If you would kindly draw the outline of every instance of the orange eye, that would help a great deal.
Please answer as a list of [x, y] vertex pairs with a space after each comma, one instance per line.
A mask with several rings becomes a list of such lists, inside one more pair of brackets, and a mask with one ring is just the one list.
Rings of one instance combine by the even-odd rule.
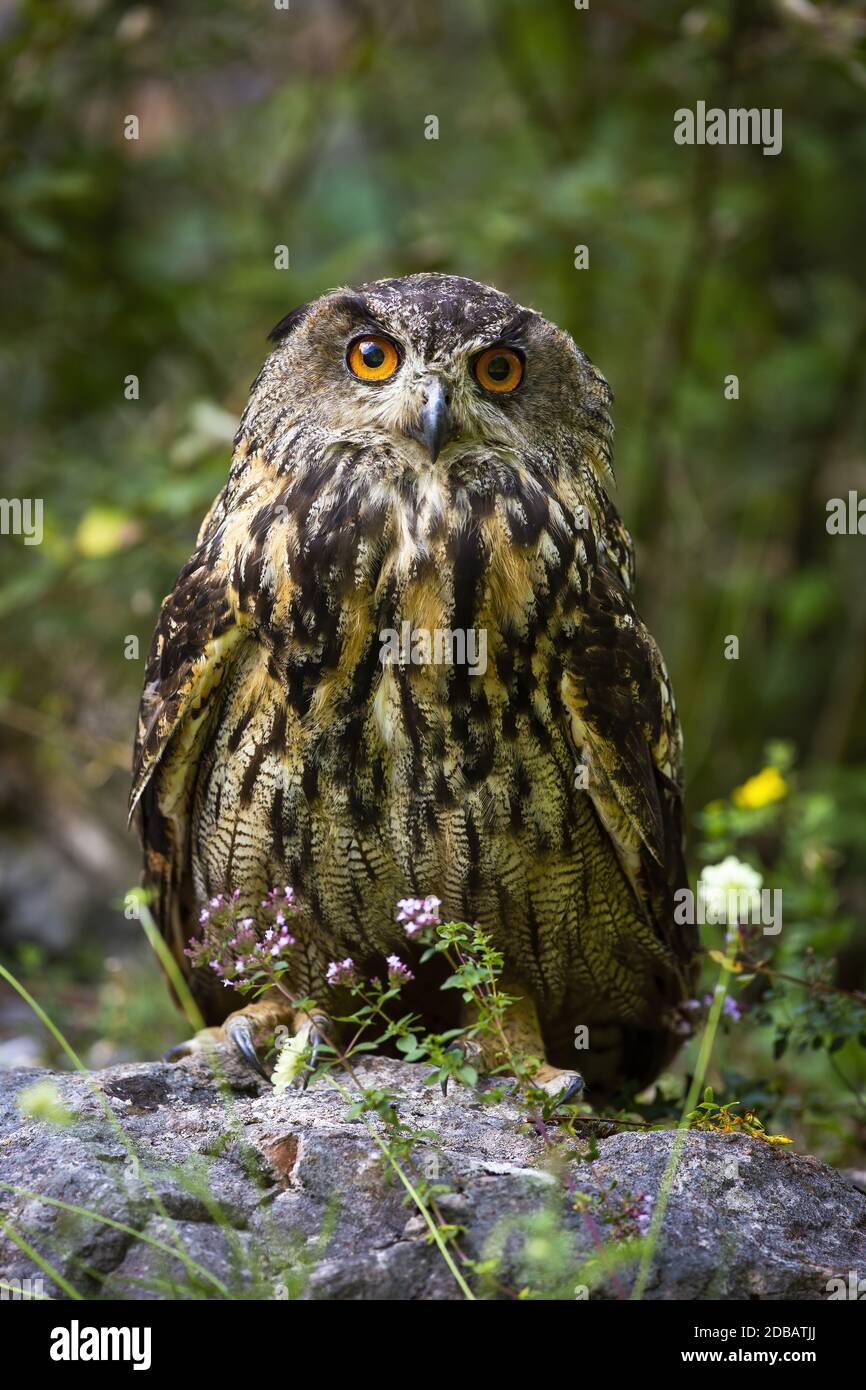
[[479, 384], [487, 390], [499, 393], [513, 392], [523, 379], [524, 367], [522, 358], [513, 350], [502, 346], [490, 348], [481, 353], [475, 364], [475, 374]]
[[395, 373], [399, 365], [399, 355], [393, 343], [382, 337], [362, 337], [354, 341], [348, 350], [347, 361], [350, 369], [358, 378], [368, 381], [378, 381], [387, 379]]

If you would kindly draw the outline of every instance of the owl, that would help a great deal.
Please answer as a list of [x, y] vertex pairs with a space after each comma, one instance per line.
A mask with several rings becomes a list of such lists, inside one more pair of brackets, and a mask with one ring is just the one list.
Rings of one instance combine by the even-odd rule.
[[[632, 542], [611, 501], [611, 393], [606, 381], [566, 332], [492, 287], [458, 276], [422, 273], [329, 292], [282, 318], [239, 425], [229, 477], [203, 522], [194, 551], [162, 607], [146, 667], [131, 792], [159, 926], [209, 1026], [258, 1066], [261, 1046], [278, 1024], [315, 1040], [316, 1025], [270, 994], [239, 1011], [212, 972], [191, 968], [186, 951], [207, 900], [221, 891], [238, 893], [239, 910], [253, 916], [272, 884], [292, 884], [303, 917], [293, 987], [328, 1013], [328, 964], [351, 957], [361, 971], [381, 974], [385, 957], [408, 949], [394, 906], [404, 896], [438, 896], [443, 920], [478, 922], [504, 957], [504, 987], [514, 999], [505, 1027], [513, 1044], [542, 1060], [535, 1082], [557, 1100], [604, 1097], [651, 1080], [679, 1046], [678, 1010], [693, 988], [695, 941], [674, 914], [674, 894], [687, 883], [683, 859], [681, 734], [666, 665], [634, 607]], [[416, 965], [411, 1001], [430, 1027], [453, 1023], [433, 965]]]

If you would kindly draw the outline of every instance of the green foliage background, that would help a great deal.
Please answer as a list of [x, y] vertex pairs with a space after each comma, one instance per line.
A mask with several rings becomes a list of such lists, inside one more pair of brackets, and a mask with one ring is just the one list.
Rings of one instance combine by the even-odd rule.
[[[422, 269], [450, 270], [494, 283], [568, 328], [609, 378], [616, 395], [618, 503], [637, 540], [640, 607], [668, 658], [685, 729], [691, 813], [756, 771], [771, 737], [795, 746], [804, 781], [830, 800], [835, 924], [819, 921], [810, 940], [838, 955], [837, 980], [854, 989], [865, 984], [866, 598], [863, 537], [826, 534], [826, 500], [865, 487], [863, 363], [866, 340], [866, 81], [863, 7], [798, 0], [720, 0], [694, 5], [517, 0], [293, 1], [286, 12], [266, 0], [128, 6], [108, 0], [25, 0], [4, 9], [1, 34], [5, 97], [0, 125], [0, 294], [5, 307], [0, 372], [4, 401], [3, 495], [44, 498], [46, 535], [37, 548], [3, 536], [1, 719], [6, 748], [0, 815], [14, 857], [76, 818], [105, 840], [99, 891], [124, 943], [134, 931], [116, 910], [135, 857], [122, 831], [128, 754], [144, 656], [159, 602], [191, 549], [195, 529], [227, 469], [232, 433], [273, 324], [293, 306], [331, 286]], [[783, 109], [784, 150], [773, 158], [752, 147], [676, 146], [674, 110], [698, 102]], [[83, 932], [76, 981], [100, 976], [102, 956]], [[131, 1029], [130, 1047], [147, 1050], [164, 1023]], [[123, 139], [124, 117], [139, 115], [140, 140]], [[739, 661], [724, 660], [725, 635], [739, 636]], [[274, 269], [274, 247], [289, 246], [290, 270]], [[126, 375], [140, 378], [140, 400], [124, 400]], [[589, 270], [574, 269], [574, 247], [589, 246]], [[739, 376], [739, 401], [724, 399], [724, 378]], [[139, 637], [141, 659], [124, 659], [127, 636]], [[429, 114], [439, 117], [439, 140], [423, 138]], [[13, 911], [7, 937], [27, 937]], [[30, 958], [34, 971], [52, 963], [50, 952]]]

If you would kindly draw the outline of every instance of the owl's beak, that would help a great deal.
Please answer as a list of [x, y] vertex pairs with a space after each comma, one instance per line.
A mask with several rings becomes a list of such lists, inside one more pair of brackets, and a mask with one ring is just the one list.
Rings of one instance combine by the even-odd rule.
[[434, 378], [427, 382], [424, 389], [423, 403], [418, 424], [408, 430], [408, 434], [426, 447], [432, 463], [436, 461], [442, 449], [451, 437], [453, 432], [453, 420], [450, 410], [450, 396], [440, 380]]

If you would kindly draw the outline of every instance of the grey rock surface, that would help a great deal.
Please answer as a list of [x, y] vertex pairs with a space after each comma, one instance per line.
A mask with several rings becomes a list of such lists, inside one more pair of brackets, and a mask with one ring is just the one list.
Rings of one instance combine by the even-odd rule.
[[[216, 1082], [205, 1059], [116, 1066], [86, 1077], [29, 1068], [0, 1073], [0, 1207], [10, 1228], [84, 1297], [429, 1300], [463, 1297], [442, 1255], [428, 1239], [425, 1221], [394, 1176], [364, 1121], [346, 1121], [347, 1101], [325, 1081], [279, 1096], [224, 1053], [224, 1083]], [[672, 1132], [618, 1132], [599, 1139], [596, 1159], [582, 1162], [558, 1128], [546, 1139], [531, 1130], [509, 1099], [490, 1106], [479, 1092], [457, 1086], [445, 1097], [424, 1083], [425, 1068], [374, 1057], [357, 1070], [364, 1085], [386, 1088], [397, 1097], [400, 1118], [411, 1130], [429, 1131], [403, 1164], [441, 1183], [439, 1218], [460, 1228], [455, 1259], [480, 1297], [507, 1298], [526, 1288], [541, 1298], [627, 1298], [636, 1272], [633, 1213], [652, 1209], [674, 1141]], [[828, 1280], [866, 1271], [866, 1197], [850, 1179], [815, 1160], [742, 1136], [691, 1132], [686, 1137], [645, 1297], [656, 1299], [825, 1300]], [[60, 1126], [21, 1111], [19, 1094], [39, 1081], [53, 1083], [70, 1115]], [[0, 1282], [41, 1277], [31, 1254], [0, 1229]], [[64, 1287], [42, 1272], [44, 1293], [64, 1299]], [[472, 1273], [465, 1261], [487, 1261], [490, 1272]]]

